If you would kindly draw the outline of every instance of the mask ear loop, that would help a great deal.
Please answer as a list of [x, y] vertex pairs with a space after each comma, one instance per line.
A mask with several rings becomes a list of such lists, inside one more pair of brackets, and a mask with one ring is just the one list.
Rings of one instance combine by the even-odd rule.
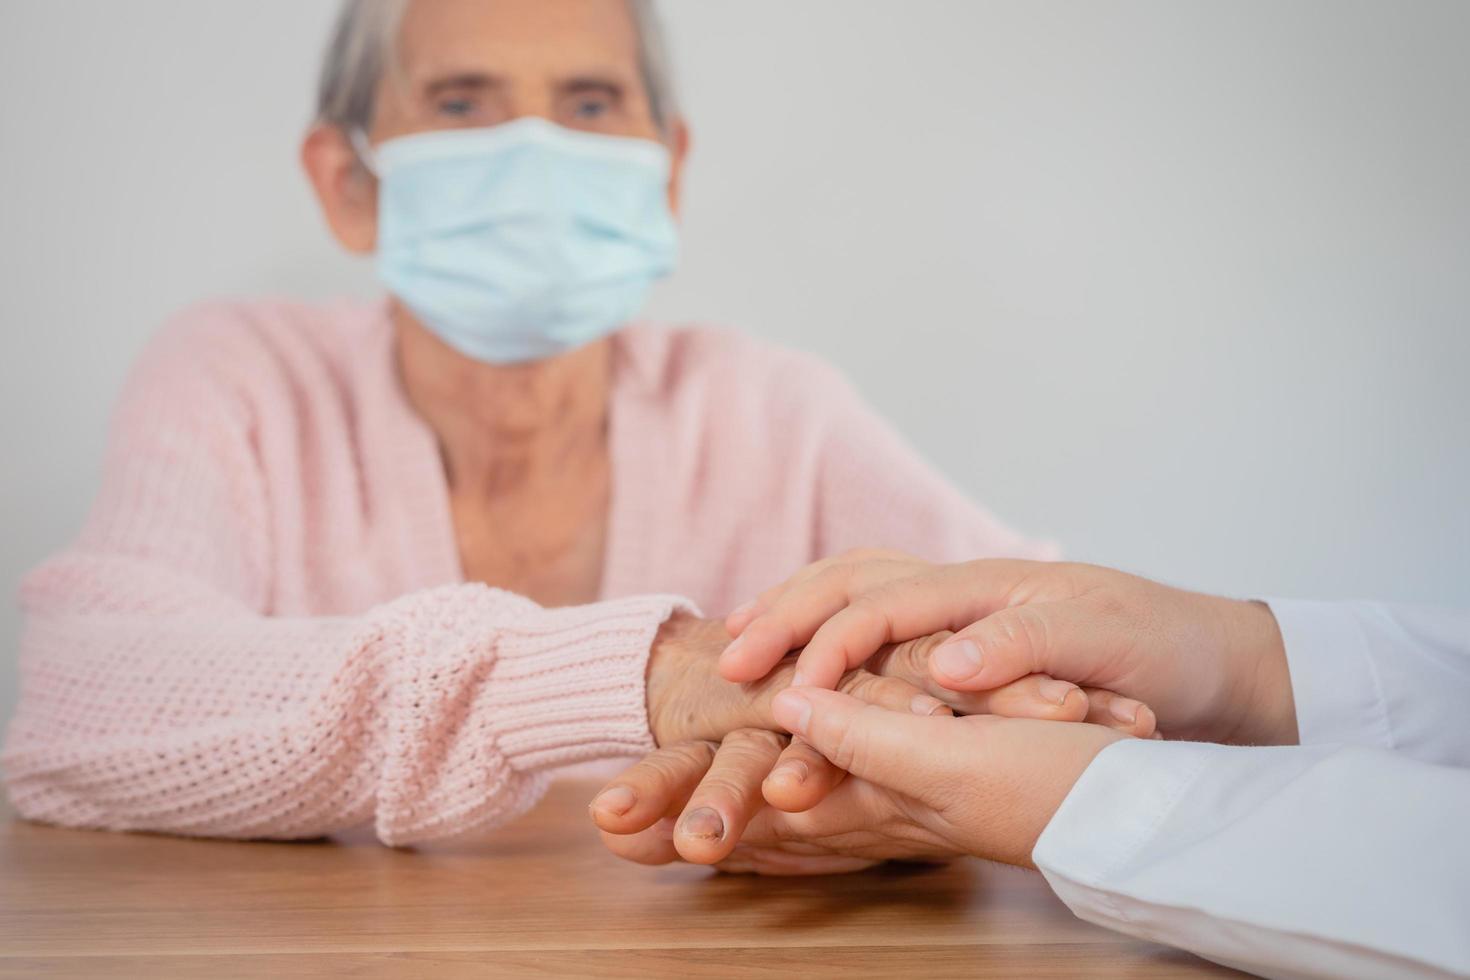
[[349, 140], [360, 161], [370, 174], [379, 176], [376, 157], [364, 131], [360, 128], [354, 127], [348, 131]]

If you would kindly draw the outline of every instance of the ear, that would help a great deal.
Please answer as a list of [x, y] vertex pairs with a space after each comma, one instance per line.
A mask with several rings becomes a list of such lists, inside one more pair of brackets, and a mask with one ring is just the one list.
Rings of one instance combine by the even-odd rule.
[[301, 163], [314, 189], [326, 221], [338, 242], [349, 252], [363, 254], [373, 252], [376, 241], [377, 206], [377, 180], [363, 165], [346, 134], [341, 128], [333, 125], [317, 124], [306, 134], [301, 149]]
[[682, 118], [677, 118], [672, 121], [666, 141], [671, 157], [671, 168], [668, 192], [670, 209], [677, 218], [680, 209], [683, 171], [690, 145], [690, 133], [687, 125]]

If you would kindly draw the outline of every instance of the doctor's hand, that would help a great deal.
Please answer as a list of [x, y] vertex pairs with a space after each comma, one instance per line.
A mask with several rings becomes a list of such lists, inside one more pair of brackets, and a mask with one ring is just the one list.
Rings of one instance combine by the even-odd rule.
[[[601, 791], [590, 807], [594, 820], [609, 835], [609, 847], [637, 860], [666, 862], [677, 858], [729, 868], [730, 860], [754, 861], [749, 841], [754, 824], [756, 837], [783, 826], [775, 814], [813, 810], [831, 794], [858, 808], [840, 819], [835, 804], [824, 807], [819, 824], [831, 833], [838, 824], [871, 831], [873, 822], [857, 817], [874, 813], [870, 789], [847, 787], [846, 774], [804, 739], [787, 739], [774, 713], [773, 699], [788, 685], [793, 667], [789, 660], [758, 684], [744, 685], [764, 707], [761, 723], [720, 735], [665, 742]], [[867, 664], [877, 673], [850, 671], [839, 683], [860, 702], [918, 717], [952, 716], [953, 710], [1019, 718], [1080, 722], [1088, 712], [1088, 699], [1072, 685], [1030, 675], [993, 691], [975, 694], [945, 691], [929, 679], [929, 688], [949, 695], [949, 705], [919, 691], [910, 681], [928, 675], [928, 654], [951, 634], [941, 633], [886, 647]], [[775, 856], [762, 849], [759, 870], [773, 873], [820, 873], [862, 866], [853, 853], [811, 853], [806, 844]], [[1104, 722], [1124, 734], [1152, 735], [1152, 713], [1144, 711], [1145, 724], [1106, 717]], [[1062, 687], [1062, 697], [1037, 703], [1043, 682]], [[880, 856], [924, 856], [885, 852]], [[721, 681], [733, 692], [742, 687]]]
[[1273, 615], [1264, 604], [1231, 600], [1184, 591], [1110, 569], [1073, 563], [983, 560], [953, 565], [934, 565], [895, 553], [875, 551], [817, 563], [730, 616], [725, 625], [737, 639], [721, 656], [720, 673], [733, 681], [763, 674], [774, 658], [804, 644], [796, 669], [804, 682], [826, 687], [845, 663], [862, 663], [884, 644], [939, 630], [958, 631], [928, 658], [931, 677], [944, 688], [980, 692], [1038, 671], [1085, 687], [1094, 706], [1089, 718], [1132, 713], [1135, 701], [1147, 702], [1168, 737], [1255, 744], [1293, 744], [1297, 739], [1294, 703], [1282, 640]]
[[[781, 740], [763, 731], [722, 746], [701, 742], [662, 749], [620, 777], [592, 803], [591, 811], [609, 849], [626, 859], [652, 865], [681, 860], [714, 865], [725, 871], [771, 874], [816, 874], [858, 870], [887, 859], [938, 860], [968, 854], [1029, 867], [1034, 844], [1076, 780], [1099, 751], [1125, 735], [1101, 726], [982, 716], [924, 716], [887, 710], [835, 692], [800, 688], [782, 692], [773, 703], [778, 718], [833, 764], [851, 773], [816, 806], [795, 814], [760, 805], [755, 787], [781, 748]], [[605, 794], [619, 787], [634, 788], [641, 802], [638, 808], [615, 814], [601, 805]]]
[[[720, 740], [729, 732], [747, 728], [777, 729], [769, 704], [776, 693], [792, 683], [796, 664], [782, 653], [765, 670], [741, 683], [731, 683], [718, 674], [718, 655], [730, 639], [720, 623], [678, 613], [662, 625], [653, 644], [647, 668], [646, 695], [650, 731], [657, 746], [699, 739]], [[932, 713], [942, 703], [962, 713], [992, 713], [1048, 720], [1081, 721], [1088, 715], [1088, 698], [1075, 684], [1042, 676], [1024, 676], [990, 690], [969, 692], [946, 689], [934, 679], [929, 656], [949, 635], [919, 635], [899, 644], [886, 645], [861, 665], [839, 671], [833, 682], [840, 689], [871, 702], [906, 710], [914, 702], [922, 713]], [[1132, 734], [1147, 735], [1152, 733], [1152, 715], [1144, 711], [1137, 724], [1127, 727]]]
[[[717, 655], [728, 639], [721, 624], [680, 613], [666, 622], [657, 635], [650, 655], [646, 684], [649, 725], [656, 746], [667, 747], [702, 741], [719, 744], [721, 760], [736, 760], [740, 765], [716, 767], [737, 775], [720, 795], [726, 828], [745, 823], [749, 812], [765, 803], [793, 812], [811, 808], [841, 781], [842, 774], [824, 757], [799, 740], [770, 752], [779, 727], [772, 712], [772, 698], [791, 683], [795, 665], [789, 658], [758, 680], [735, 685], [716, 673]], [[1089, 696], [1072, 683], [1030, 674], [990, 690], [971, 692], [948, 690], [934, 680], [929, 657], [950, 635], [942, 632], [886, 646], [860, 668], [847, 671], [837, 679], [838, 689], [874, 705], [919, 714], [981, 713], [1057, 721], [1082, 721], [1090, 716]], [[1132, 735], [1153, 735], [1153, 713], [1141, 706], [1123, 722], [1106, 715], [1103, 721]], [[627, 782], [603, 809], [621, 806], [620, 813], [651, 812], [648, 799], [638, 796], [635, 785]], [[748, 763], [759, 755], [765, 767], [753, 772]], [[660, 766], [663, 756], [655, 752], [647, 766]], [[777, 770], [772, 779], [765, 778], [775, 764]]]

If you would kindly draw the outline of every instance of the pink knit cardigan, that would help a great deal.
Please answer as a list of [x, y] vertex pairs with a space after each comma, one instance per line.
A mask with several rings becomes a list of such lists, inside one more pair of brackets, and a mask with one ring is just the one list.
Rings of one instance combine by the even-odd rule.
[[101, 491], [79, 540], [31, 574], [23, 586], [22, 696], [0, 760], [13, 804], [26, 817], [74, 826], [236, 837], [305, 838], [372, 821], [382, 842], [398, 844], [489, 828], [536, 802], [553, 770], [577, 761], [633, 755], [651, 747], [643, 690], [646, 659], [655, 631], [677, 606], [721, 613], [818, 557], [861, 545], [896, 547], [939, 560], [992, 555], [1047, 556], [1048, 547], [1019, 538], [950, 487], [818, 360], [722, 331], [631, 327], [617, 336], [610, 427], [613, 480], [601, 602], [555, 609], [462, 578], [435, 436], [410, 408], [397, 381], [386, 309], [382, 305], [212, 304], [186, 312], [159, 335], [132, 374], [115, 417]]

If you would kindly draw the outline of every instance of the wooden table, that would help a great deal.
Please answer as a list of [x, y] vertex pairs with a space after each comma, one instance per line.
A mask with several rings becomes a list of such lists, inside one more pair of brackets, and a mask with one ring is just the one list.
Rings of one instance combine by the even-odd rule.
[[1112, 934], [1075, 919], [1035, 874], [969, 861], [943, 868], [893, 867], [852, 875], [797, 880], [726, 876], [691, 866], [648, 868], [624, 863], [604, 852], [585, 814], [594, 784], [559, 784], [535, 812], [485, 841], [396, 852], [365, 837], [302, 843], [221, 842], [63, 830], [31, 825], [0, 814], [0, 976], [275, 977], [364, 976], [841, 977], [1185, 977], [1235, 974], [1189, 956]]

